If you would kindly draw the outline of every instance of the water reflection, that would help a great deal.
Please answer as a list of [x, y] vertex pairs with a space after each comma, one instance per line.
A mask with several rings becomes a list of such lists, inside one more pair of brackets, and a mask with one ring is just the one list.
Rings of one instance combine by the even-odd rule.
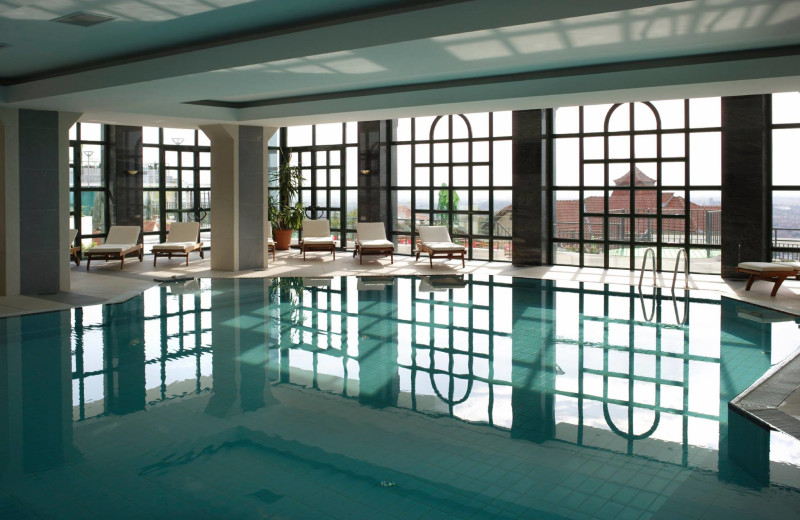
[[[69, 452], [71, 429], [62, 418], [66, 359], [60, 352], [70, 351], [73, 421], [145, 411], [173, 400], [205, 395], [204, 414], [224, 419], [262, 409], [274, 401], [273, 388], [284, 384], [312, 389], [378, 409], [390, 407], [488, 425], [512, 438], [537, 443], [552, 441], [717, 473], [724, 480], [757, 487], [771, 483], [770, 460], [799, 465], [796, 442], [771, 433], [729, 412], [727, 403], [800, 345], [800, 332], [793, 318], [708, 294], [638, 293], [637, 288], [492, 277], [430, 276], [418, 278], [290, 278], [258, 280], [203, 280], [164, 285], [123, 304], [3, 320], [3, 334], [11, 340], [3, 352], [19, 351], [19, 361], [8, 365], [9, 387], [23, 392], [9, 391], [5, 411], [13, 410], [16, 398], [36, 403], [36, 414], [24, 413], [25, 460], [32, 468], [60, 463]], [[5, 431], [14, 433], [13, 414], [5, 413]], [[53, 338], [68, 338], [70, 348], [60, 350]], [[47, 428], [32, 428], [42, 422], [55, 422]]]

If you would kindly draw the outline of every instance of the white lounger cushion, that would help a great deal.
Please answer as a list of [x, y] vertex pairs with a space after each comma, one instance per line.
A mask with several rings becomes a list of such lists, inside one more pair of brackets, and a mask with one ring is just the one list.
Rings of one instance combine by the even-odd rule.
[[465, 247], [452, 241], [445, 226], [420, 226], [419, 230], [420, 238], [424, 246], [435, 251], [464, 251]]
[[800, 266], [794, 265], [789, 263], [769, 262], [743, 262], [738, 264], [738, 268], [752, 271], [763, 272], [777, 272], [796, 271], [800, 270]]
[[325, 245], [334, 244], [333, 236], [328, 236], [326, 237], [304, 237], [302, 242], [308, 245]]
[[200, 226], [200, 222], [172, 222], [169, 227], [169, 232], [165, 243], [197, 243], [199, 234]]
[[393, 243], [390, 241], [385, 239], [369, 240], [362, 240], [358, 239], [358, 243], [363, 249], [378, 248], [384, 249], [388, 247], [393, 247]]
[[332, 240], [329, 221], [326, 219], [319, 219], [315, 220], [303, 220], [303, 239], [304, 241], [310, 238], [321, 237]]
[[201, 242], [167, 242], [160, 244], [153, 245], [152, 249], [159, 251], [184, 251], [190, 248], [190, 250], [199, 246], [202, 247], [203, 243]]
[[122, 244], [104, 243], [105, 244], [94, 246], [86, 252], [94, 254], [97, 253], [120, 253], [131, 249], [135, 247], [137, 243]]

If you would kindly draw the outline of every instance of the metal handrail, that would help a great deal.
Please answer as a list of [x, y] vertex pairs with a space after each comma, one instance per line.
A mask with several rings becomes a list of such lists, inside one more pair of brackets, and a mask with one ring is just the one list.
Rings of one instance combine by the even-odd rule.
[[643, 280], [644, 272], [647, 258], [649, 253], [653, 259], [652, 263], [653, 283], [653, 287], [657, 287], [656, 278], [656, 261], [655, 252], [653, 248], [647, 248], [643, 256], [642, 265], [640, 273], [640, 278], [638, 286], [641, 288]]
[[678, 269], [679, 262], [682, 254], [684, 258], [684, 280], [685, 284], [684, 289], [688, 289], [689, 263], [688, 255], [685, 248], [681, 248], [678, 252], [675, 261], [672, 284], [671, 288], [674, 290], [675, 286]]

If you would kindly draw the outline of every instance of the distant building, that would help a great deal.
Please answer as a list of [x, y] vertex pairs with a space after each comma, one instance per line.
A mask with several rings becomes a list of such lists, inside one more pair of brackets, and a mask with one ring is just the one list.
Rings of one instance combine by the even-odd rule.
[[[645, 241], [656, 241], [658, 204], [660, 204], [662, 217], [662, 241], [682, 241], [687, 230], [683, 216], [689, 211], [689, 225], [688, 234], [693, 235], [705, 235], [704, 243], [717, 243], [720, 231], [720, 205], [705, 206], [690, 202], [683, 197], [671, 192], [662, 192], [659, 202], [656, 181], [636, 168], [634, 172], [634, 185], [646, 189], [636, 190], [634, 195], [635, 205], [633, 213], [631, 205], [631, 191], [627, 189], [613, 190], [608, 194], [608, 211], [605, 210], [605, 196], [591, 196], [584, 199], [584, 211], [583, 226], [585, 239], [603, 240], [604, 219], [608, 218], [608, 232], [610, 240], [629, 240], [631, 232], [631, 218], [635, 216], [634, 232], [637, 239]], [[581, 224], [578, 200], [556, 200], [556, 237], [578, 239]], [[631, 173], [629, 172], [613, 181], [615, 186], [630, 186]]]

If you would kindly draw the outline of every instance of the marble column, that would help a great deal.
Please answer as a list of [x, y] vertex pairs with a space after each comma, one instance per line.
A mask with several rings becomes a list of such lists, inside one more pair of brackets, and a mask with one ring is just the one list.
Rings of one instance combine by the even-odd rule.
[[216, 270], [237, 271], [252, 269], [265, 269], [268, 264], [266, 245], [267, 239], [266, 223], [268, 219], [267, 202], [267, 142], [278, 129], [242, 125], [221, 124], [200, 126], [211, 140], [211, 190], [213, 194], [211, 213], [212, 221], [211, 268]]
[[737, 276], [736, 267], [741, 261], [769, 261], [770, 220], [769, 215], [770, 192], [766, 165], [769, 152], [767, 137], [769, 130], [766, 125], [766, 116], [768, 96], [762, 95], [723, 97], [721, 103], [722, 128], [721, 137], [722, 210], [721, 217], [721, 273], [722, 277]]
[[0, 124], [2, 135], [0, 141], [0, 154], [3, 158], [0, 168], [0, 190], [4, 203], [0, 224], [0, 295], [55, 293], [69, 288], [68, 231], [69, 178], [68, 155], [68, 130], [80, 115], [53, 111], [0, 109]]
[[512, 121], [512, 181], [513, 185], [512, 200], [512, 242], [513, 246], [512, 265], [540, 265], [552, 263], [549, 245], [551, 222], [551, 213], [548, 209], [546, 160], [547, 152], [545, 139], [546, 131], [547, 111], [539, 109], [513, 112]]

